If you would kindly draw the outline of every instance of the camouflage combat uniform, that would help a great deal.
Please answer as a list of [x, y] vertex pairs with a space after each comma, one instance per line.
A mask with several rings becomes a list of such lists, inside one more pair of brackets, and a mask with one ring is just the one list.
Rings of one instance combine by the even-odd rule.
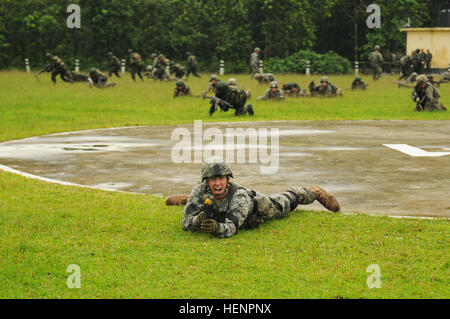
[[282, 89], [284, 93], [285, 94], [292, 97], [295, 96], [300, 96], [302, 91], [301, 90], [300, 86], [296, 83], [294, 82], [290, 82], [285, 84], [282, 86]]
[[107, 83], [107, 77], [97, 69], [93, 68], [92, 68], [89, 73], [89, 79], [88, 79], [90, 87], [95, 86], [99, 88], [102, 88], [115, 85], [115, 83]]
[[195, 76], [197, 77], [201, 77], [197, 72], [197, 62], [196, 57], [188, 52], [187, 66], [187, 70], [186, 77], [187, 79], [191, 73]]
[[[322, 77], [321, 82], [318, 86], [315, 87], [313, 91], [318, 95], [323, 96], [329, 97], [342, 96], [342, 90], [337, 88], [333, 83], [329, 82], [327, 77]], [[323, 83], [327, 83], [324, 86]]]
[[108, 56], [109, 71], [108, 75], [110, 78], [113, 74], [120, 78], [120, 74], [117, 72], [120, 70], [121, 64], [119, 59], [111, 53], [109, 53]]
[[[297, 187], [291, 188], [280, 194], [270, 196], [266, 196], [254, 190], [248, 189], [229, 181], [227, 194], [225, 198], [221, 200], [213, 199], [214, 211], [213, 219], [218, 222], [218, 229], [212, 234], [220, 238], [233, 236], [241, 229], [256, 228], [266, 221], [285, 217], [300, 204], [305, 205], [313, 203], [316, 198], [314, 191], [306, 187]], [[206, 181], [194, 186], [187, 203], [183, 210], [184, 216], [181, 223], [184, 230], [196, 231], [200, 230], [200, 226], [197, 220], [199, 213], [205, 210], [205, 205], [204, 201], [205, 197], [211, 198], [212, 194]]]
[[[267, 89], [264, 96], [261, 96], [257, 97], [257, 100], [273, 100], [280, 101], [285, 99], [285, 97], [283, 91], [278, 88], [278, 85], [274, 86], [271, 85], [271, 87]], [[274, 88], [277, 90], [272, 90]]]
[[[248, 112], [251, 115], [253, 115], [253, 109], [251, 104], [246, 105], [247, 95], [246, 91], [238, 87], [233, 85], [231, 86], [224, 82], [220, 81], [216, 86], [216, 92], [215, 96], [227, 102], [232, 105], [235, 110], [235, 116], [244, 115]], [[222, 105], [221, 108], [222, 111], [228, 111], [229, 107], [225, 105]], [[214, 106], [211, 106], [210, 115], [213, 113], [212, 108]]]
[[189, 87], [185, 85], [186, 84], [182, 81], [180, 80], [176, 82], [176, 86], [174, 90], [174, 97], [186, 96], [190, 96], [192, 95]]
[[412, 60], [411, 56], [407, 55], [404, 55], [400, 60], [400, 64], [402, 76], [398, 80], [405, 79], [411, 74], [412, 68]]
[[65, 82], [68, 82], [73, 83], [73, 81], [69, 72], [64, 62], [57, 56], [53, 56], [49, 53], [47, 53], [46, 56], [49, 61], [49, 63], [45, 68], [47, 72], [51, 72], [51, 79], [56, 85], [56, 77], [59, 73], [61, 79]]
[[381, 77], [382, 71], [383, 58], [380, 52], [379, 53], [379, 48], [380, 47], [376, 46], [374, 51], [370, 53], [369, 58], [369, 59], [373, 73], [373, 80], [377, 80]]
[[267, 83], [271, 83], [269, 82], [275, 81], [275, 78], [273, 74], [271, 73], [264, 73], [262, 74], [258, 73], [254, 75], [254, 77], [258, 82], [260, 84]]
[[169, 64], [166, 58], [161, 54], [155, 58], [153, 65], [153, 78], [162, 80], [165, 79], [170, 80], [172, 79], [170, 73], [170, 72], [167, 68]]
[[180, 79], [184, 76], [185, 72], [184, 71], [184, 67], [178, 63], [169, 62], [169, 72], [171, 76], [175, 74], [175, 78]]
[[135, 80], [136, 82], [135, 75], [137, 73], [139, 77], [142, 81], [144, 81], [141, 73], [144, 69], [144, 65], [141, 56], [136, 52], [131, 51], [133, 50], [129, 50], [129, 61], [131, 76], [134, 82]]
[[413, 101], [417, 103], [415, 110], [420, 111], [424, 110], [427, 111], [436, 111], [447, 110], [439, 101], [440, 95], [439, 90], [432, 85], [428, 80], [425, 75], [419, 75], [417, 78], [417, 83], [413, 90], [411, 96]]
[[358, 89], [362, 90], [366, 90], [366, 85], [364, 81], [359, 77], [355, 77], [355, 78], [352, 83], [351, 88], [352, 90], [356, 90]]
[[251, 74], [251, 78], [253, 79], [255, 75], [259, 73], [259, 54], [260, 50], [259, 48], [255, 48], [254, 52], [251, 54], [250, 58]]

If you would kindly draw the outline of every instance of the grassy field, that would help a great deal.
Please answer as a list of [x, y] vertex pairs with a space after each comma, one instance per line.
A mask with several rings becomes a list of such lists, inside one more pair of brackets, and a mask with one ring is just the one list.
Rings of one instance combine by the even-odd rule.
[[[0, 298], [450, 298], [450, 259], [448, 246], [450, 231], [448, 220], [398, 219], [360, 215], [349, 216], [325, 212], [295, 211], [288, 218], [267, 223], [259, 229], [240, 232], [236, 237], [218, 240], [202, 233], [189, 233], [182, 230], [180, 223], [182, 215], [180, 208], [165, 207], [162, 198], [53, 185], [0, 171]], [[344, 97], [333, 99], [290, 99], [282, 103], [254, 101], [265, 92], [265, 88], [250, 80], [248, 75], [234, 75], [241, 85], [252, 90], [255, 116], [235, 118], [232, 112], [218, 113], [208, 117], [208, 101], [194, 98], [172, 99], [173, 83], [161, 83], [148, 80], [144, 83], [131, 83], [128, 73], [124, 79], [114, 80], [119, 85], [109, 90], [90, 89], [84, 84], [51, 83], [47, 74], [40, 76], [41, 83], [23, 72], [0, 72], [0, 140], [3, 141], [56, 132], [115, 126], [191, 123], [195, 119], [206, 121], [265, 120], [342, 120], [403, 119], [450, 120], [449, 112], [429, 113], [414, 113], [409, 89], [399, 89], [392, 84], [393, 77], [384, 77], [376, 84], [367, 77], [370, 89], [365, 92], [344, 91]], [[81, 272], [81, 289], [68, 289], [66, 268], [72, 264], [79, 264]], [[375, 263], [381, 270], [381, 288], [368, 289], [366, 282], [370, 274], [365, 269]], [[191, 78], [188, 83], [195, 95], [206, 89], [208, 74], [201, 79]], [[280, 82], [297, 81], [303, 88], [310, 81], [305, 76], [279, 75]], [[330, 76], [330, 80], [342, 88], [350, 86], [351, 76]], [[440, 90], [443, 104], [450, 107], [450, 85], [443, 85]]]

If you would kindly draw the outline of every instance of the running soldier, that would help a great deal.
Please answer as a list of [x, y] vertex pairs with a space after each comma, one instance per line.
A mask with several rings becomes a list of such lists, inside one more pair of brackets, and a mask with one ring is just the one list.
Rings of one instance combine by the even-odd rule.
[[65, 82], [67, 82], [74, 83], [67, 68], [65, 64], [58, 56], [54, 56], [50, 53], [46, 53], [46, 58], [49, 62], [49, 64], [41, 71], [51, 72], [51, 79], [54, 84], [56, 84], [56, 77], [59, 73], [61, 79]]
[[169, 70], [170, 76], [174, 76], [176, 79], [182, 79], [185, 73], [184, 71], [184, 67], [178, 63], [174, 63], [173, 61], [169, 61]]
[[129, 57], [129, 61], [131, 76], [134, 82], [135, 80], [136, 82], [135, 74], [137, 73], [142, 82], [144, 82], [144, 80], [141, 73], [143, 71], [144, 65], [141, 56], [136, 52], [135, 52], [131, 49], [128, 50]]
[[197, 64], [198, 64], [195, 56], [189, 52], [187, 52], [188, 57], [187, 62], [187, 71], [186, 78], [188, 78], [191, 73], [195, 76], [200, 78], [201, 77], [197, 72]]
[[120, 78], [120, 76], [118, 72], [119, 71], [121, 66], [120, 61], [116, 56], [114, 56], [112, 52], [109, 52], [108, 55], [109, 72], [108, 75], [110, 78], [113, 74], [117, 76], [116, 77]]
[[[307, 205], [317, 201], [330, 211], [337, 212], [341, 211], [341, 205], [335, 197], [318, 186], [305, 186], [293, 187], [282, 193], [268, 196], [252, 189], [245, 188], [229, 180], [234, 177], [229, 165], [220, 160], [213, 160], [203, 163], [201, 172], [202, 182], [196, 185], [192, 191], [183, 210], [184, 214], [181, 222], [183, 230], [190, 231], [202, 231], [219, 238], [226, 238], [237, 234], [239, 230], [256, 228], [261, 226], [264, 222], [285, 217], [299, 205]], [[177, 196], [171, 196], [166, 199], [166, 205], [184, 204], [184, 198], [180, 200]]]
[[439, 103], [440, 95], [438, 89], [433, 86], [428, 80], [424, 74], [420, 74], [422, 75], [417, 76], [417, 83], [413, 90], [411, 96], [413, 101], [416, 102], [416, 111], [447, 111], [443, 104]]

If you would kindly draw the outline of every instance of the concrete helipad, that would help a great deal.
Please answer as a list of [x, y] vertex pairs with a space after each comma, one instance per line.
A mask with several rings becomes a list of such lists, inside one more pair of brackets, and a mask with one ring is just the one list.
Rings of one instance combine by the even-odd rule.
[[[44, 178], [100, 188], [152, 194], [163, 196], [173, 193], [188, 192], [200, 179], [200, 163], [180, 163], [180, 156], [199, 162], [205, 154], [201, 152], [212, 142], [204, 140], [208, 132], [216, 135], [216, 150], [222, 150], [224, 156], [244, 150], [244, 162], [232, 164], [236, 182], [267, 193], [276, 193], [295, 185], [318, 185], [335, 194], [341, 202], [345, 212], [409, 216], [435, 216], [450, 217], [450, 121], [345, 121], [327, 122], [287, 121], [283, 122], [243, 122], [202, 124], [201, 132], [192, 124], [172, 126], [113, 128], [56, 134], [0, 143], [0, 163], [5, 171], [12, 169]], [[254, 128], [259, 139], [237, 140], [248, 128]], [[234, 143], [226, 143], [232, 129], [237, 129]], [[324, 210], [318, 203], [306, 207], [316, 210]], [[219, 145], [217, 137], [222, 133], [224, 145]], [[271, 141], [271, 135], [279, 137], [279, 148], [276, 147], [276, 138]], [[253, 163], [249, 163], [249, 154], [253, 154]], [[263, 144], [267, 137], [267, 147]]]

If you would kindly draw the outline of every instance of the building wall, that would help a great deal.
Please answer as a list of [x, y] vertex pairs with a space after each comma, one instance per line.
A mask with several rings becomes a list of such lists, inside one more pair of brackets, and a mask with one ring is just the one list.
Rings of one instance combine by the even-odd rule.
[[432, 68], [448, 68], [450, 63], [450, 28], [406, 28], [400, 30], [407, 32], [407, 54], [409, 54], [417, 48], [426, 50], [428, 49], [433, 55], [432, 64]]

